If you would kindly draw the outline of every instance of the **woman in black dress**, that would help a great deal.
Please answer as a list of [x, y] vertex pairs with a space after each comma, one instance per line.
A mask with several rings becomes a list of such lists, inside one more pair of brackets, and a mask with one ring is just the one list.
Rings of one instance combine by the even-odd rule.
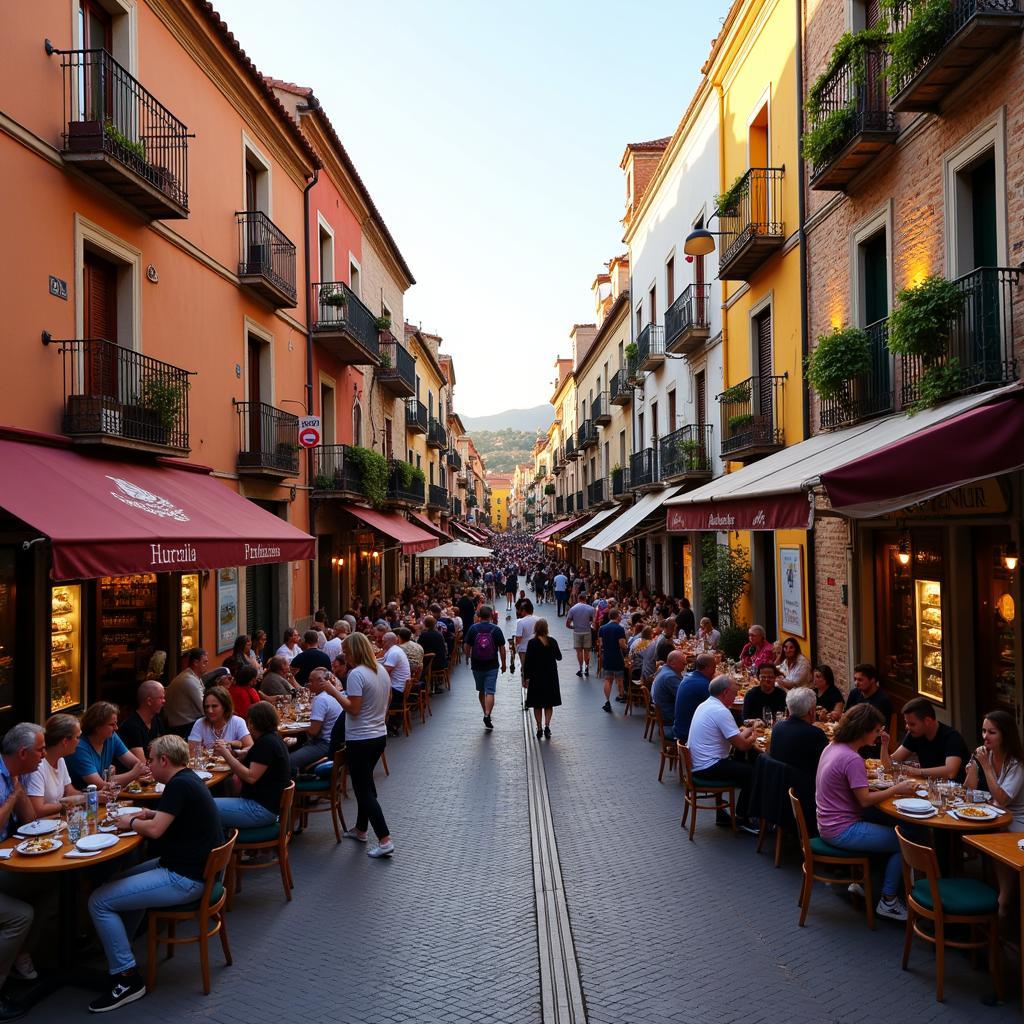
[[[562, 656], [557, 641], [549, 635], [547, 620], [540, 618], [534, 625], [534, 637], [528, 642], [522, 668], [523, 684], [527, 691], [526, 706], [533, 709], [537, 725], [536, 738], [551, 737], [550, 725], [554, 707], [561, 705], [557, 662], [562, 660]], [[545, 723], [542, 729], [542, 711]]]

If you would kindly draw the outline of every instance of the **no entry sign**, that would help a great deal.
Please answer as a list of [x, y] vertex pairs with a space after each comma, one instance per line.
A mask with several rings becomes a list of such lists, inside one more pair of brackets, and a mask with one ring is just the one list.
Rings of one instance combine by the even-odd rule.
[[299, 418], [298, 437], [299, 444], [304, 448], [312, 448], [318, 446], [321, 442], [321, 419], [317, 416], [306, 416]]

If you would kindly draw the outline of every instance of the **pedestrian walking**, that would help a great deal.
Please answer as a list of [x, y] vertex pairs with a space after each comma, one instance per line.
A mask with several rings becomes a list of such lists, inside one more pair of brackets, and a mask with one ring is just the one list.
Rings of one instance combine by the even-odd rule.
[[[516, 598], [516, 592], [518, 588], [518, 577], [515, 567], [509, 567], [505, 580], [506, 609], [507, 613], [513, 612]], [[506, 618], [511, 618], [511, 614], [506, 614]]]
[[517, 608], [518, 619], [516, 623], [514, 636], [509, 641], [512, 654], [512, 665], [511, 672], [515, 672], [515, 653], [519, 654], [521, 666], [523, 664], [528, 643], [534, 634], [534, 626], [538, 620], [534, 613], [534, 605], [527, 599], [518, 603]]
[[592, 630], [596, 609], [587, 602], [587, 597], [586, 593], [580, 593], [578, 601], [569, 611], [565, 624], [567, 628], [573, 631], [574, 648], [576, 652], [579, 669], [576, 674], [578, 677], [589, 676], [589, 670], [593, 640]]
[[507, 670], [505, 638], [500, 628], [492, 622], [493, 608], [485, 604], [480, 607], [477, 613], [477, 620], [467, 631], [464, 638], [464, 653], [469, 660], [483, 714], [483, 725], [490, 732], [493, 728], [491, 717], [494, 705], [499, 663], [502, 674]]
[[550, 636], [547, 620], [540, 617], [534, 624], [534, 635], [528, 642], [523, 660], [523, 685], [526, 690], [526, 706], [533, 709], [536, 725], [536, 738], [550, 738], [553, 708], [562, 705], [557, 664], [563, 658], [557, 641]]
[[564, 572], [560, 571], [555, 576], [553, 581], [554, 595], [556, 603], [556, 615], [559, 617], [566, 614], [566, 609], [568, 594], [568, 580]]
[[599, 628], [598, 634], [602, 665], [601, 668], [604, 680], [604, 688], [605, 702], [602, 709], [609, 714], [613, 713], [610, 701], [610, 695], [613, 684], [617, 685], [618, 692], [616, 700], [621, 703], [625, 701], [624, 686], [625, 664], [624, 658], [627, 648], [626, 633], [620, 622], [621, 614], [616, 607], [610, 613], [609, 621]]

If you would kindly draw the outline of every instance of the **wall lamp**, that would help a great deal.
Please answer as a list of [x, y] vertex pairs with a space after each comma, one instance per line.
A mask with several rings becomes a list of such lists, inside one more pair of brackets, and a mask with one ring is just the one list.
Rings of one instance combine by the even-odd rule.
[[1002, 557], [1003, 564], [1007, 570], [1012, 572], [1016, 570], [1019, 560], [1019, 550], [1016, 542], [1009, 542], [1004, 546]]
[[909, 565], [912, 557], [910, 536], [906, 533], [901, 536], [898, 546], [896, 557], [901, 566], [905, 567]]
[[686, 237], [683, 247], [684, 254], [688, 256], [706, 256], [715, 251], [715, 243], [714, 238], [722, 236], [726, 232], [713, 232], [703, 227], [695, 229]]

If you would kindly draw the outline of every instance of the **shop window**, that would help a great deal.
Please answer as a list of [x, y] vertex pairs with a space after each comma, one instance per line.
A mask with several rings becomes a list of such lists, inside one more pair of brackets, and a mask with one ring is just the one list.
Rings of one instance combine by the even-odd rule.
[[96, 697], [122, 704], [132, 704], [140, 678], [144, 678], [155, 646], [159, 617], [157, 574], [143, 573], [127, 576], [103, 578], [99, 582], [99, 642], [97, 646], [99, 690]]
[[973, 530], [976, 590], [976, 622], [975, 651], [979, 706], [975, 712], [979, 719], [986, 711], [998, 708], [1014, 712], [1018, 703], [1016, 686], [1017, 664], [1017, 644], [1016, 635], [1018, 611], [1013, 572], [1006, 568], [1003, 559], [1005, 548], [1012, 538], [1006, 526]]

